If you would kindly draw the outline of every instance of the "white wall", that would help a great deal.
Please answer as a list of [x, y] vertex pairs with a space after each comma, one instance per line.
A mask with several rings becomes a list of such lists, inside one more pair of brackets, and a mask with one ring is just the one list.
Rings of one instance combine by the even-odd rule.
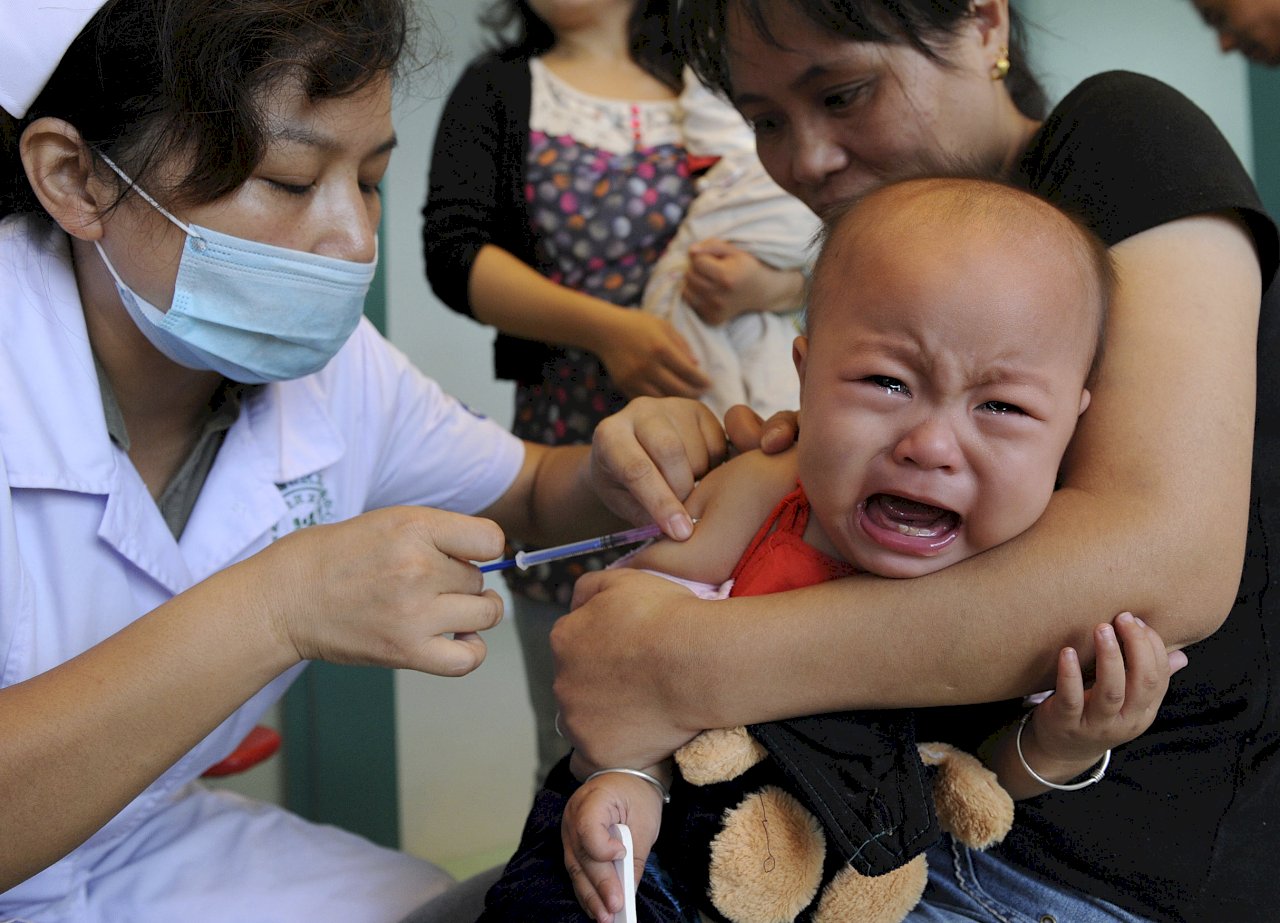
[[[403, 835], [406, 848], [464, 872], [501, 859], [515, 842], [531, 796], [533, 741], [515, 634], [509, 622], [490, 632], [491, 658], [474, 675], [461, 679], [442, 679], [401, 672], [397, 678], [397, 724]], [[429, 0], [428, 7], [453, 56], [435, 66], [396, 111], [400, 142], [387, 182], [384, 258], [387, 262], [390, 337], [430, 374], [474, 408], [505, 423], [510, 421], [511, 388], [491, 379], [490, 332], [442, 307], [430, 293], [424, 279], [420, 246], [420, 209], [425, 193], [425, 172], [440, 106], [459, 69], [479, 45], [475, 16], [480, 4], [468, 0]], [[1021, 5], [1032, 24], [1033, 58], [1055, 100], [1082, 76], [1117, 66], [1152, 74], [1180, 88], [1211, 113], [1246, 162], [1251, 163], [1246, 75], [1242, 60], [1219, 54], [1212, 32], [1200, 23], [1187, 0], [1022, 0]]]

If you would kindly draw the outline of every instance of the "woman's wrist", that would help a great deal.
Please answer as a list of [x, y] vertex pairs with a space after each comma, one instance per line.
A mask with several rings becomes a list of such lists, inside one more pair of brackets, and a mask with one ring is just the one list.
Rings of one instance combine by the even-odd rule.
[[587, 295], [580, 295], [594, 304], [584, 302], [582, 310], [582, 320], [579, 327], [581, 344], [584, 349], [598, 356], [602, 356], [609, 352], [617, 343], [625, 344], [628, 339], [627, 326], [630, 310]]
[[263, 642], [253, 645], [268, 661], [264, 668], [266, 674], [277, 675], [308, 658], [293, 635], [298, 619], [293, 589], [298, 586], [314, 587], [319, 584], [291, 571], [309, 559], [301, 555], [290, 556], [289, 552], [300, 536], [288, 536], [255, 555], [212, 576], [205, 584], [210, 589], [216, 588], [216, 603], [220, 608], [250, 616], [260, 626]]

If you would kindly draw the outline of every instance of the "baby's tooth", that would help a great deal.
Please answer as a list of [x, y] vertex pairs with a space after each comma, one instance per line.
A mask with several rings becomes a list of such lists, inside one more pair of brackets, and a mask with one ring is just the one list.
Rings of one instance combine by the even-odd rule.
[[939, 530], [911, 526], [904, 523], [895, 524], [897, 530], [902, 534], [915, 537], [932, 537], [936, 535]]

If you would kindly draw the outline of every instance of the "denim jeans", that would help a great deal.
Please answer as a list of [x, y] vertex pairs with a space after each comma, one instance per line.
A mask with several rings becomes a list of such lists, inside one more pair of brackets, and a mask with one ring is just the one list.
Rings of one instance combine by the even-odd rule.
[[928, 851], [929, 880], [921, 902], [906, 918], [905, 923], [1078, 923], [1148, 923], [1144, 919], [1108, 902], [1045, 880], [987, 853], [971, 850], [945, 836]]

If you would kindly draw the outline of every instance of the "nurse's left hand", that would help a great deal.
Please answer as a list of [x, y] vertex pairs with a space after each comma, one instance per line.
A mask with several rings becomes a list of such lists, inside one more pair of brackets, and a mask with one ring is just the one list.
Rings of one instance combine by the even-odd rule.
[[597, 493], [612, 511], [636, 524], [657, 522], [668, 536], [681, 541], [692, 534], [692, 521], [682, 503], [698, 479], [726, 458], [727, 446], [725, 433], [714, 413], [699, 401], [681, 398], [641, 398], [633, 400], [621, 411], [603, 420], [594, 431], [591, 453], [591, 477]]

